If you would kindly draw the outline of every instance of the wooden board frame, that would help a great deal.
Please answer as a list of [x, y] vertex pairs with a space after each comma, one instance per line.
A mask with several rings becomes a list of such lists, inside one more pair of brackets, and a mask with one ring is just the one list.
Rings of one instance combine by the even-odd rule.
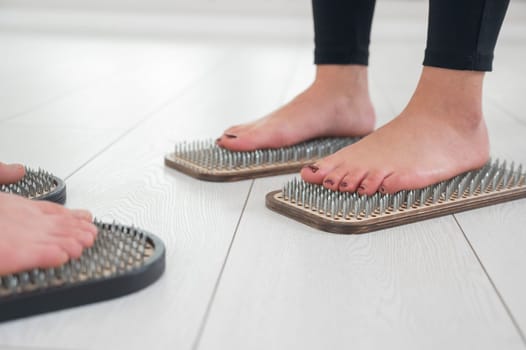
[[357, 234], [366, 233], [437, 217], [447, 215], [504, 202], [522, 198], [526, 198], [526, 186], [523, 178], [521, 186], [516, 187], [509, 189], [504, 189], [449, 201], [442, 201], [421, 207], [413, 207], [392, 213], [388, 213], [361, 219], [348, 220], [341, 218], [334, 219], [317, 211], [314, 211], [283, 199], [281, 190], [271, 192], [266, 195], [266, 204], [267, 208], [312, 227], [328, 232], [342, 234]]
[[216, 182], [231, 182], [257, 178], [279, 175], [295, 173], [299, 172], [304, 166], [311, 164], [320, 158], [314, 158], [301, 161], [269, 164], [260, 166], [253, 166], [248, 168], [244, 168], [228, 170], [210, 170], [183, 159], [176, 157], [173, 152], [165, 156], [165, 165], [197, 179], [202, 180]]
[[[216, 182], [230, 182], [299, 172], [303, 167], [313, 163], [343, 148], [359, 141], [362, 137], [324, 137], [308, 140], [297, 144], [276, 149], [261, 149], [245, 152], [233, 152], [217, 146], [212, 140], [196, 141], [188, 143], [176, 144], [176, 150], [166, 155], [164, 159], [165, 165], [197, 179]], [[227, 153], [231, 152], [234, 157], [245, 156], [253, 157], [255, 152], [277, 151], [286, 152], [294, 152], [305, 151], [305, 154], [293, 157], [281, 155], [281, 160], [275, 161], [276, 158], [271, 158], [272, 152], [265, 161], [261, 162], [251, 159], [243, 161], [242, 166], [234, 165], [230, 168], [219, 166], [209, 167], [191, 157], [183, 156], [188, 152], [212, 151], [214, 147]], [[178, 151], [178, 147], [184, 148], [182, 153]], [[185, 147], [190, 147], [190, 150], [185, 150]], [[317, 150], [314, 154], [309, 152]], [[235, 162], [230, 164], [239, 164]]]

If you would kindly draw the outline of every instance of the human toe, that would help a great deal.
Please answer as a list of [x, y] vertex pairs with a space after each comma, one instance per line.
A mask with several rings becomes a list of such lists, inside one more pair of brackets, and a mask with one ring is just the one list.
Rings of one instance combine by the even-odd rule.
[[329, 156], [317, 162], [303, 167], [300, 172], [302, 179], [309, 183], [322, 184], [325, 178], [341, 164], [336, 157]]
[[365, 169], [357, 168], [359, 169], [354, 169], [348, 173], [346, 175], [342, 180], [340, 184], [340, 186], [344, 192], [356, 192], [358, 189], [360, 184], [365, 176], [366, 176], [367, 172]]
[[18, 273], [24, 271], [31, 270], [37, 268], [49, 268], [61, 265], [68, 261], [69, 257], [68, 255], [59, 245], [46, 243], [44, 244], [36, 243], [38, 244], [28, 244], [22, 249], [17, 249], [13, 251], [9, 260], [9, 265], [5, 267], [5, 265], [0, 268], [0, 273], [5, 274]]
[[[420, 182], [416, 180], [415, 176], [410, 174], [405, 174], [396, 172], [391, 174], [385, 178], [382, 182], [379, 187], [379, 192], [386, 194], [392, 194], [398, 192], [402, 190], [418, 188], [424, 187], [427, 185], [425, 184], [420, 185]], [[413, 180], [411, 179], [413, 176]]]
[[384, 172], [378, 171], [370, 171], [362, 180], [358, 188], [358, 193], [361, 195], [371, 195], [377, 192], [379, 188], [386, 176]]
[[311, 164], [304, 166], [300, 171], [300, 175], [302, 179], [308, 182], [313, 183], [320, 183], [323, 179], [323, 178], [316, 174], [319, 170], [319, 166], [316, 164]]
[[236, 139], [239, 133], [242, 133], [247, 130], [248, 126], [244, 125], [235, 125], [225, 130], [222, 134], [216, 141], [216, 143], [220, 146], [225, 147], [224, 142], [229, 140]]
[[81, 209], [74, 209], [70, 210], [71, 214], [76, 218], [87, 222], [92, 222], [93, 220], [93, 216], [90, 211]]
[[83, 248], [87, 248], [92, 246], [95, 240], [95, 239], [94, 235], [88, 232], [81, 230], [75, 231], [77, 232], [72, 233], [77, 240], [82, 246]]
[[82, 255], [83, 248], [82, 244], [75, 238], [71, 237], [62, 237], [57, 243], [62, 249], [62, 250], [66, 252], [69, 258], [74, 259], [78, 258]]
[[93, 223], [84, 221], [83, 220], [79, 220], [78, 223], [78, 227], [80, 231], [86, 234], [89, 234], [93, 239], [97, 236], [98, 232], [98, 229]]
[[348, 174], [346, 174], [342, 179], [339, 185], [339, 186], [338, 190], [342, 192], [350, 192], [350, 183], [351, 185], [350, 179], [350, 175]]
[[0, 163], [0, 184], [7, 184], [14, 183], [22, 179], [25, 174], [25, 169], [23, 165], [19, 164], [10, 164]]
[[[30, 269], [37, 267], [42, 268], [47, 268], [56, 267], [61, 265], [67, 262], [70, 258], [67, 252], [57, 245], [47, 244], [36, 247], [32, 253], [38, 260], [38, 264], [28, 264], [27, 268]], [[31, 266], [36, 265], [38, 266]]]
[[331, 190], [336, 191], [339, 189], [342, 180], [345, 176], [347, 174], [347, 170], [345, 168], [341, 167], [337, 167], [337, 168], [330, 172], [323, 180], [323, 186]]

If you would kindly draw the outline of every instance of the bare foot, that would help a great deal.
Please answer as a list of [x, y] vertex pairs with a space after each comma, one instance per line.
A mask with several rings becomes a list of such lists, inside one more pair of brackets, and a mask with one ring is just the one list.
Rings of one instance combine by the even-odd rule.
[[92, 218], [89, 212], [81, 210], [69, 210], [61, 206], [48, 202], [31, 201], [15, 195], [0, 193], [0, 275], [9, 274], [39, 267], [43, 268], [57, 266], [64, 263], [71, 258], [78, 258], [81, 254], [83, 249], [92, 245], [97, 233], [97, 229], [91, 222]]
[[343, 66], [335, 65], [323, 65], [318, 67], [315, 81], [312, 85], [286, 105], [267, 116], [254, 122], [229, 128], [224, 133], [217, 141], [218, 145], [234, 151], [247, 151], [264, 148], [277, 148], [291, 145], [314, 138], [326, 136], [363, 136], [373, 131], [375, 122], [375, 113], [368, 93], [367, 70], [366, 66], [352, 65]]
[[405, 189], [416, 189], [453, 177], [463, 172], [478, 168], [484, 165], [489, 159], [489, 142], [486, 126], [482, 116], [482, 92], [483, 72], [459, 71], [428, 67], [424, 67], [421, 78], [414, 95], [406, 108], [397, 118], [357, 143], [347, 147], [302, 170], [301, 175], [306, 181], [320, 184], [332, 190], [347, 191], [370, 195], [378, 191], [385, 193], [392, 193]]
[[0, 162], [0, 184], [9, 184], [14, 183], [21, 179], [25, 174], [25, 169], [23, 165], [17, 164], [6, 164]]

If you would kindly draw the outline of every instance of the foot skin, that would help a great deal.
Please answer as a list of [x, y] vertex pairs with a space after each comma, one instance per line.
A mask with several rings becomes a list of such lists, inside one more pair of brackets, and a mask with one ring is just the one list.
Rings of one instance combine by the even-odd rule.
[[97, 234], [97, 228], [91, 223], [92, 217], [89, 212], [82, 210], [69, 210], [53, 203], [32, 201], [15, 195], [0, 193], [0, 275], [15, 273], [39, 267], [44, 268], [58, 266], [73, 258], [79, 258], [83, 249], [92, 245]]
[[366, 67], [351, 65], [344, 66], [330, 65], [318, 66], [315, 80], [312, 85], [286, 105], [267, 116], [254, 122], [229, 128], [224, 133], [216, 142], [220, 146], [235, 151], [249, 151], [257, 149], [286, 147], [310, 139], [327, 136], [364, 136], [373, 131], [375, 122], [375, 113], [369, 96]]
[[14, 183], [22, 179], [25, 174], [25, 169], [23, 165], [17, 164], [6, 164], [0, 162], [0, 184], [9, 184]]
[[352, 192], [356, 191], [363, 195], [370, 195], [378, 191], [385, 193], [394, 193], [398, 191], [421, 188], [453, 177], [463, 172], [478, 168], [484, 165], [489, 159], [489, 142], [486, 126], [482, 116], [482, 90], [483, 72], [457, 71], [429, 67], [425, 67], [418, 86], [410, 102], [403, 112], [392, 121], [357, 143], [347, 147], [302, 170], [301, 175], [305, 181], [320, 184], [329, 189]]

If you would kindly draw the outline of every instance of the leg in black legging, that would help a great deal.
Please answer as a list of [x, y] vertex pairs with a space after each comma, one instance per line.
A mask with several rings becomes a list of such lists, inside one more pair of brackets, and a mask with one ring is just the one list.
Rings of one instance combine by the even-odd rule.
[[427, 47], [425, 53], [424, 65], [445, 68], [462, 70], [491, 71], [496, 42], [510, 0], [430, 0]]
[[312, 0], [315, 35], [315, 64], [353, 64], [368, 65], [370, 34], [375, 4], [375, 0]]

